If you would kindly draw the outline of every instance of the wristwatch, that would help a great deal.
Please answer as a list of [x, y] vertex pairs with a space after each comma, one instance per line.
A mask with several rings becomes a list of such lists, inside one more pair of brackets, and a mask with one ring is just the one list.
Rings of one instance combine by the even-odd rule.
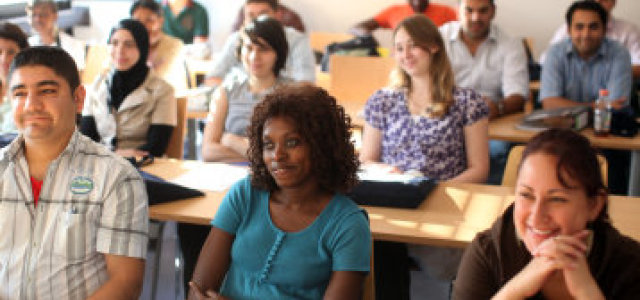
[[496, 106], [497, 104], [498, 116], [500, 116], [504, 115], [505, 111], [504, 112], [505, 108], [504, 101], [500, 100], [502, 101], [497, 101]]

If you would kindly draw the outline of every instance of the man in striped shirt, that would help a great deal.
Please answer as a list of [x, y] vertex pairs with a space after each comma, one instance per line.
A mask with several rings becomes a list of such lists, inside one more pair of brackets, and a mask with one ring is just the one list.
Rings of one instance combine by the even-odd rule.
[[0, 151], [0, 227], [3, 233], [0, 237], [0, 299], [137, 299], [141, 291], [146, 253], [148, 221], [146, 192], [140, 176], [129, 163], [113, 154], [109, 150], [85, 137], [76, 130], [76, 115], [82, 111], [85, 90], [79, 83], [78, 71], [72, 58], [62, 49], [51, 47], [35, 47], [23, 51], [15, 57], [8, 75], [8, 96], [13, 104], [13, 115], [20, 134], [10, 145]]

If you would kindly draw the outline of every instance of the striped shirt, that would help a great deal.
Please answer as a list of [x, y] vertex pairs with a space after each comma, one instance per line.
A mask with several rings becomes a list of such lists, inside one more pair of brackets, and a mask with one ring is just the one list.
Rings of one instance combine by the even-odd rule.
[[0, 227], [3, 233], [0, 237], [0, 299], [85, 299], [92, 294], [108, 280], [105, 258], [105, 254], [142, 258], [146, 258], [148, 221], [147, 198], [142, 179], [129, 163], [76, 131], [64, 151], [49, 165], [43, 184], [38, 205], [34, 207], [29, 178], [29, 171], [24, 152], [24, 138], [20, 135], [11, 144], [0, 151]]

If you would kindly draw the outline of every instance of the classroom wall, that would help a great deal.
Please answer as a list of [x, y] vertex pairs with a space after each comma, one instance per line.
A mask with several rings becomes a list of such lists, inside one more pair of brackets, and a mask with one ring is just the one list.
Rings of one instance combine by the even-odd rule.
[[[527, 37], [533, 38], [534, 44], [534, 51], [537, 55], [544, 50], [556, 29], [563, 23], [566, 10], [573, 0], [496, 0], [497, 12], [495, 22], [512, 36]], [[393, 3], [406, 3], [405, 0], [307, 0], [281, 0], [281, 2], [293, 8], [303, 16], [307, 26], [310, 30], [325, 31], [345, 31], [356, 23], [374, 15], [383, 8]], [[618, 0], [613, 12], [614, 16], [628, 20], [636, 24], [640, 29], [640, 19], [637, 14], [640, 10], [640, 0]], [[458, 0], [435, 0], [431, 2], [448, 4], [457, 8]], [[381, 41], [381, 43], [389, 45], [390, 41]]]
[[89, 7], [91, 26], [82, 26], [74, 27], [74, 35], [79, 38], [91, 44], [105, 44], [110, 30], [119, 20], [129, 17], [129, 9], [133, 1], [129, 0], [105, 0], [101, 1], [89, 0], [73, 0], [73, 6], [82, 6]]
[[[537, 56], [545, 49], [553, 33], [564, 21], [564, 13], [573, 0], [496, 0], [497, 10], [496, 21], [503, 29], [513, 36], [532, 38], [534, 43], [534, 52]], [[395, 3], [407, 3], [403, 0], [279, 0], [283, 3], [297, 11], [302, 16], [309, 31], [345, 32], [356, 23], [372, 16], [385, 7]], [[84, 28], [77, 28], [76, 34], [89, 41], [103, 42], [111, 26], [120, 19], [128, 16], [128, 10], [132, 0], [74, 0], [74, 5], [90, 6], [92, 26]], [[242, 0], [199, 0], [208, 10], [210, 15], [211, 41], [214, 51], [222, 46], [230, 31], [231, 24], [243, 2]], [[640, 9], [640, 0], [619, 0], [614, 11], [614, 16], [628, 20], [640, 27], [640, 18], [636, 17]], [[384, 46], [391, 46], [391, 37], [389, 32], [381, 32], [376, 35]], [[458, 0], [435, 0], [434, 2], [457, 6]]]

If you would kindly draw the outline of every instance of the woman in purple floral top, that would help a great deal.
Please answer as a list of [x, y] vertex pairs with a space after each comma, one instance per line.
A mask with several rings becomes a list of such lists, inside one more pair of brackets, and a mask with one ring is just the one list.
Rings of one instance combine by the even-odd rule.
[[364, 128], [363, 143], [360, 158], [364, 164], [380, 165], [396, 172], [418, 171], [427, 177], [443, 180], [463, 182], [484, 182], [488, 172], [488, 108], [480, 96], [472, 90], [454, 87], [454, 77], [445, 50], [443, 41], [436, 27], [425, 17], [416, 15], [406, 19], [394, 30], [395, 56], [398, 66], [392, 75], [391, 87], [377, 91], [369, 100], [365, 108], [366, 124]]
[[[479, 95], [470, 89], [454, 88], [454, 76], [440, 34], [431, 21], [422, 15], [414, 15], [403, 20], [394, 31], [395, 56], [398, 66], [392, 75], [390, 88], [377, 91], [369, 100], [365, 108], [366, 121], [360, 158], [364, 166], [388, 168], [392, 172], [418, 171], [424, 175], [435, 179], [462, 182], [484, 182], [487, 176], [489, 163], [488, 146], [488, 108]], [[462, 251], [413, 245], [409, 245], [376, 241], [374, 245], [375, 259], [376, 299], [409, 299], [409, 280], [422, 278], [433, 278], [439, 281], [452, 280]], [[408, 254], [412, 257], [422, 271], [412, 276], [409, 275]]]

